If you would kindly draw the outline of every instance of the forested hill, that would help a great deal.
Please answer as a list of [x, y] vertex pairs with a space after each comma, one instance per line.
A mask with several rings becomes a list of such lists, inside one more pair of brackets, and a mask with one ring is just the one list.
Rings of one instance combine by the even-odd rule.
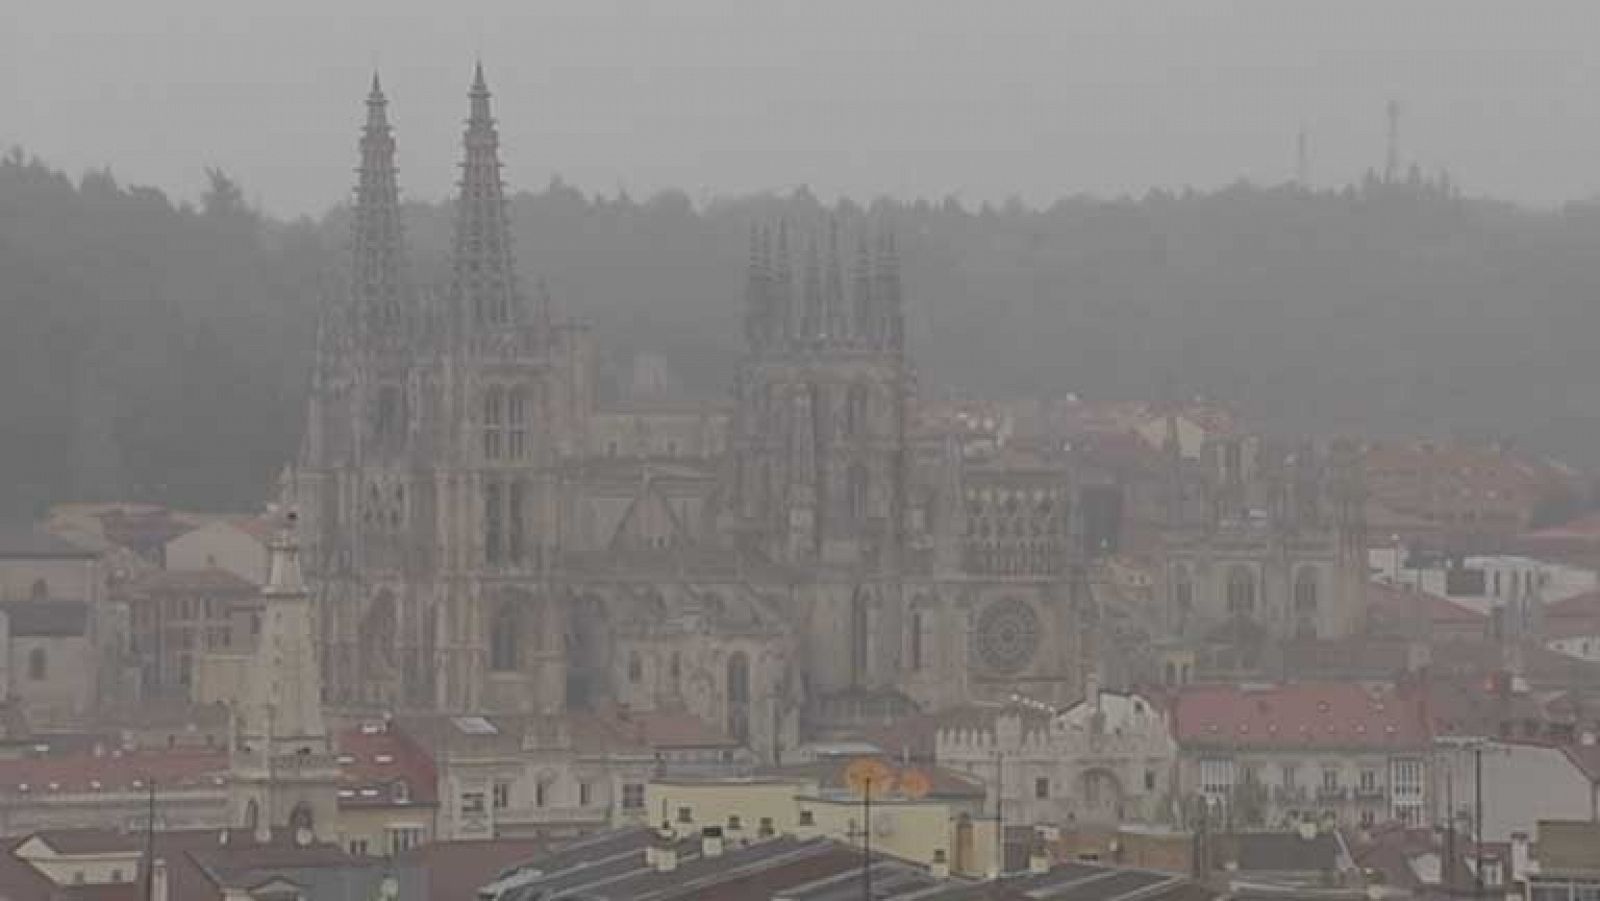
[[[1370, 181], [1340, 193], [1239, 186], [1211, 193], [1151, 194], [1139, 200], [1066, 199], [1046, 209], [965, 209], [953, 203], [877, 204], [872, 212], [895, 222], [905, 268], [911, 332], [923, 391], [1005, 395], [1071, 390], [1087, 396], [1154, 397], [1165, 380], [1236, 403], [1255, 423], [1276, 431], [1464, 434], [1511, 440], [1593, 466], [1600, 457], [1600, 207], [1530, 212], [1417, 181], [1383, 186]], [[0, 397], [0, 513], [67, 499], [140, 498], [203, 508], [258, 504], [298, 444], [318, 298], [338, 295], [349, 220], [341, 210], [318, 222], [271, 222], [247, 208], [239, 188], [218, 172], [198, 209], [177, 205], [151, 189], [121, 187], [105, 172], [73, 180], [14, 153], [0, 165], [0, 351], [8, 362]], [[596, 323], [611, 380], [640, 352], [660, 354], [693, 392], [725, 393], [738, 347], [738, 315], [750, 222], [783, 214], [799, 222], [827, 215], [809, 195], [728, 200], [698, 210], [683, 194], [595, 199], [557, 184], [513, 198], [519, 264], [528, 282], [544, 278], [558, 307]], [[447, 205], [412, 205], [408, 235], [422, 280], [442, 284], [451, 222]]]

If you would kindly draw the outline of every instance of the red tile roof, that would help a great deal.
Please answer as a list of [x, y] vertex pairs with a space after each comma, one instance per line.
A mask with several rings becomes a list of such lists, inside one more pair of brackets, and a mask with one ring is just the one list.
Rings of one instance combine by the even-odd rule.
[[1430, 735], [1422, 703], [1416, 697], [1402, 696], [1390, 689], [1371, 689], [1356, 683], [1303, 683], [1260, 687], [1212, 686], [1189, 686], [1180, 691], [1173, 706], [1174, 731], [1180, 745], [1275, 748], [1283, 749], [1416, 747], [1426, 745]]
[[1416, 615], [1419, 606], [1427, 621], [1434, 624], [1467, 625], [1480, 625], [1486, 622], [1485, 615], [1448, 599], [1428, 592], [1400, 589], [1380, 583], [1370, 582], [1367, 587], [1366, 598], [1369, 612], [1394, 621], [1403, 621]]
[[28, 793], [38, 795], [53, 793], [136, 790], [154, 779], [167, 789], [213, 785], [228, 772], [228, 756], [223, 750], [182, 749], [159, 752], [107, 751], [101, 754], [87, 753], [15, 759], [0, 759], [0, 794], [19, 793], [26, 784]]
[[[432, 757], [404, 731], [389, 724], [356, 726], [339, 734], [336, 739], [341, 774], [339, 803], [341, 807], [435, 806], [438, 802], [436, 765]], [[407, 786], [399, 801], [393, 787], [402, 780]]]

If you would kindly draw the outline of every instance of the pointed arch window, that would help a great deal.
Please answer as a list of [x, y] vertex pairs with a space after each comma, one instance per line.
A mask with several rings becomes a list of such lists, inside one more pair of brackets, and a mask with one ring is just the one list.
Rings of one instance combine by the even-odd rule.
[[855, 383], [850, 385], [847, 393], [845, 415], [845, 431], [847, 436], [852, 437], [860, 436], [865, 433], [868, 410], [868, 390], [866, 385], [861, 383]]
[[497, 482], [490, 482], [484, 485], [484, 536], [485, 558], [487, 563], [493, 565], [502, 563], [505, 556], [504, 502], [502, 486]]
[[519, 667], [519, 650], [518, 643], [520, 620], [515, 603], [509, 601], [502, 604], [491, 623], [490, 634], [490, 669], [499, 672], [516, 671]]
[[484, 392], [482, 403], [482, 435], [483, 454], [486, 460], [498, 460], [502, 458], [505, 421], [505, 391], [499, 386], [492, 386]]
[[528, 453], [528, 441], [527, 424], [529, 401], [528, 392], [523, 388], [511, 389], [507, 396], [506, 423], [507, 453], [510, 460], [524, 460]]
[[730, 654], [727, 666], [728, 732], [736, 740], [742, 743], [749, 739], [749, 719], [750, 685], [749, 662], [747, 655], [743, 651]]
[[1248, 567], [1237, 565], [1229, 570], [1227, 586], [1227, 603], [1229, 615], [1246, 616], [1253, 614], [1256, 601], [1256, 589], [1253, 575]]
[[851, 520], [859, 525], [867, 519], [868, 505], [869, 475], [865, 466], [857, 464], [851, 467], [848, 473], [847, 496], [848, 511]]
[[1313, 567], [1306, 566], [1299, 569], [1296, 576], [1293, 592], [1295, 610], [1299, 613], [1314, 613], [1318, 605], [1318, 589], [1316, 571]]
[[510, 483], [507, 494], [507, 543], [505, 556], [507, 561], [514, 564], [522, 562], [524, 554], [523, 550], [526, 543], [525, 524], [527, 484], [519, 479]]

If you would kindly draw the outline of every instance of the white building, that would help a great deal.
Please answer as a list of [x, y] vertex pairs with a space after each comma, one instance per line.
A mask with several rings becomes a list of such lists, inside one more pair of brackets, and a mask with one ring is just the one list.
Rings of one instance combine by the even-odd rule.
[[967, 773], [982, 780], [993, 798], [998, 781], [1007, 819], [1014, 822], [1063, 825], [1079, 823], [1169, 822], [1175, 813], [1173, 786], [1177, 750], [1165, 713], [1140, 695], [1099, 691], [1092, 682], [1087, 698], [1062, 712], [1046, 716], [1015, 707], [998, 709], [991, 723], [985, 726], [941, 728], [936, 735], [936, 761], [940, 766]]
[[1547, 606], [1600, 588], [1600, 579], [1594, 570], [1522, 556], [1508, 555], [1469, 556], [1453, 562], [1430, 562], [1418, 566], [1400, 545], [1369, 549], [1369, 563], [1374, 578], [1390, 584], [1412, 587], [1447, 599], [1486, 615], [1527, 597]]

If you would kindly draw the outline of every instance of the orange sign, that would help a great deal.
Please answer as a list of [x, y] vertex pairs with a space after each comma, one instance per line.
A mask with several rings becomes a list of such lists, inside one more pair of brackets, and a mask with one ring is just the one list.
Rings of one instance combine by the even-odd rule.
[[853, 793], [862, 796], [881, 797], [891, 789], [894, 781], [893, 771], [880, 760], [873, 758], [859, 758], [848, 765], [845, 771], [845, 781]]

